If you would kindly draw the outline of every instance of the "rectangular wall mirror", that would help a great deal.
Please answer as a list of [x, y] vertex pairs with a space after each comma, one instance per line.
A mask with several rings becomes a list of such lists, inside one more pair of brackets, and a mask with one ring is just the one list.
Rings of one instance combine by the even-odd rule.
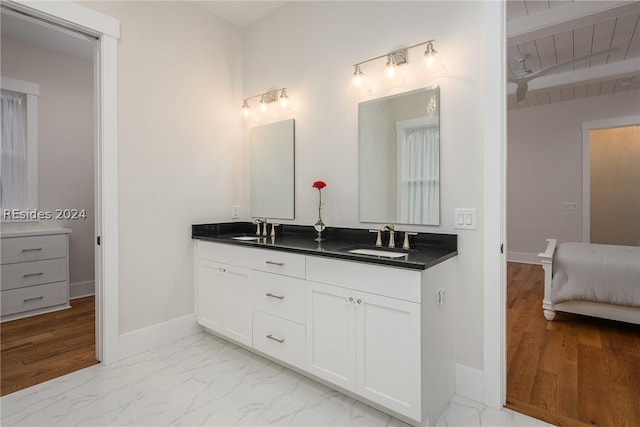
[[361, 222], [371, 222], [405, 224], [440, 225], [439, 109], [439, 86], [389, 96], [365, 102], [359, 103], [359, 214]]
[[251, 128], [250, 133], [250, 215], [255, 218], [280, 219], [295, 219], [294, 189], [295, 173], [294, 161], [295, 155], [295, 128], [293, 119], [289, 119]]

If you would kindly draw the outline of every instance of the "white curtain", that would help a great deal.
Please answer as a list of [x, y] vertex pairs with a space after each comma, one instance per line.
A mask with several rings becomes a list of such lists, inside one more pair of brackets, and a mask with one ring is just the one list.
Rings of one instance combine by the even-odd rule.
[[436, 125], [413, 128], [403, 129], [398, 142], [398, 159], [400, 180], [399, 185], [399, 192], [398, 215], [400, 223], [417, 224], [439, 224], [439, 129]]
[[26, 129], [26, 104], [24, 95], [2, 90], [1, 95], [1, 128], [0, 175], [0, 206], [5, 209], [25, 209], [27, 205], [27, 170]]

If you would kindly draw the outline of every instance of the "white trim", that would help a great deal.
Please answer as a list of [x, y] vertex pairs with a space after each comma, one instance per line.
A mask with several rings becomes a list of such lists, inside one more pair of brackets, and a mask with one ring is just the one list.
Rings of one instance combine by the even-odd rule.
[[484, 37], [483, 86], [484, 94], [483, 111], [484, 115], [483, 150], [484, 173], [483, 218], [483, 401], [485, 405], [498, 409], [502, 408], [506, 400], [506, 263], [505, 254], [500, 250], [506, 239], [506, 101], [506, 2], [485, 2], [484, 25]]
[[507, 254], [507, 261], [512, 262], [531, 264], [541, 264], [537, 253], [531, 253], [521, 252], [509, 251]]
[[29, 15], [41, 18], [97, 37], [98, 60], [96, 64], [98, 92], [96, 101], [98, 108], [96, 124], [97, 132], [96, 153], [96, 179], [101, 185], [101, 191], [96, 192], [97, 205], [101, 208], [96, 213], [96, 232], [102, 237], [103, 246], [96, 246], [96, 329], [97, 357], [105, 365], [119, 360], [118, 255], [118, 161], [117, 157], [118, 139], [117, 112], [117, 39], [119, 35], [119, 21], [113, 18], [76, 3], [65, 1], [57, 2], [21, 0], [6, 0], [6, 4]]
[[582, 219], [582, 240], [586, 243], [590, 243], [590, 132], [593, 130], [613, 128], [637, 125], [640, 125], [640, 115], [634, 115], [615, 118], [588, 121], [582, 122], [581, 126], [582, 132], [582, 208], [583, 215]]
[[484, 399], [484, 375], [483, 371], [460, 364], [456, 364], [455, 369], [455, 394], [481, 403]]
[[120, 358], [123, 359], [170, 343], [174, 341], [200, 332], [201, 328], [197, 322], [196, 314], [194, 313], [179, 318], [157, 324], [124, 334], [120, 336]]
[[37, 83], [1, 76], [0, 79], [0, 86], [4, 89], [25, 94], [39, 96], [39, 84]]
[[69, 298], [74, 299], [86, 297], [90, 296], [95, 295], [95, 283], [94, 279], [89, 281], [77, 282], [69, 284]]

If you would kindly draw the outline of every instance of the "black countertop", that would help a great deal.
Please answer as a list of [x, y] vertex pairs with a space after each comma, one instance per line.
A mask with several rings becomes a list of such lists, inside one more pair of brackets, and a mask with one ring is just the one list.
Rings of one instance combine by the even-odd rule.
[[[410, 236], [410, 250], [402, 249], [405, 232], [395, 231], [396, 250], [387, 247], [389, 232], [383, 233], [383, 247], [375, 247], [376, 234], [363, 229], [328, 227], [322, 233], [323, 241], [319, 242], [315, 241], [317, 234], [312, 226], [290, 225], [280, 225], [276, 227], [276, 235], [273, 239], [269, 236], [256, 240], [238, 240], [231, 237], [244, 236], [255, 236], [256, 225], [249, 222], [233, 222], [229, 223], [196, 224], [192, 226], [192, 238], [202, 240], [248, 247], [299, 253], [307, 255], [321, 256], [368, 263], [419, 270], [424, 270], [457, 255], [457, 235], [450, 234], [420, 233], [416, 236]], [[408, 253], [400, 258], [390, 258], [372, 255], [354, 254], [347, 251], [359, 248]]]

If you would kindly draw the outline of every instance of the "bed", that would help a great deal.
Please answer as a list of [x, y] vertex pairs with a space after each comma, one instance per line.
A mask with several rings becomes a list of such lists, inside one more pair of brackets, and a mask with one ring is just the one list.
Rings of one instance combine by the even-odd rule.
[[542, 306], [544, 315], [547, 320], [554, 320], [557, 311], [566, 312], [626, 322], [640, 324], [640, 247], [607, 245], [584, 243], [564, 243], [557, 245], [556, 239], [547, 239], [547, 246], [544, 252], [538, 254], [544, 270], [544, 297]]

